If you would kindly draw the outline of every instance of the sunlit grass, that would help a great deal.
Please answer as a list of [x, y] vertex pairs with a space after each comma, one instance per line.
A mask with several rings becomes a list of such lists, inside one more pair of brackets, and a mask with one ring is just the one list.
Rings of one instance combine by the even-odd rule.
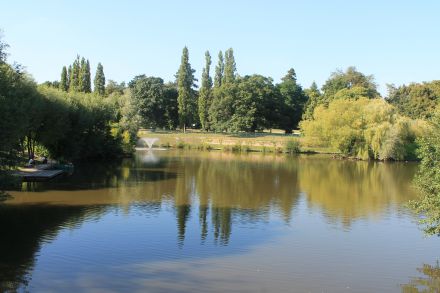
[[[275, 153], [295, 153], [299, 152], [306, 153], [337, 153], [337, 150], [321, 144], [317, 141], [309, 138], [302, 137], [298, 131], [288, 135], [284, 134], [282, 130], [275, 130], [256, 133], [217, 133], [203, 132], [196, 130], [192, 130], [185, 133], [174, 131], [151, 131], [142, 129], [138, 132], [138, 136], [143, 138], [154, 137], [159, 139], [154, 146], [159, 147], [167, 147], [183, 149], [214, 150], [219, 150], [235, 152], [252, 152]], [[292, 145], [295, 145], [295, 151], [292, 150]]]

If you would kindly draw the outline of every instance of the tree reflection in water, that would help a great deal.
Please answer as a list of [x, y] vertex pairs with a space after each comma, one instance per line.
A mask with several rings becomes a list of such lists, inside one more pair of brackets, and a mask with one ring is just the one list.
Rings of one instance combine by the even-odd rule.
[[[317, 209], [328, 222], [341, 224], [346, 229], [359, 219], [380, 217], [392, 206], [399, 206], [415, 196], [410, 186], [416, 166], [409, 164], [386, 164], [362, 162], [338, 161], [315, 157], [290, 157], [255, 154], [237, 154], [213, 152], [189, 153], [165, 152], [154, 158], [151, 153], [108, 166], [101, 165], [78, 167], [75, 174], [68, 178], [61, 178], [48, 184], [23, 185], [23, 191], [14, 194], [15, 198], [0, 207], [0, 223], [9, 223], [1, 226], [2, 240], [0, 246], [0, 291], [15, 291], [26, 284], [33, 269], [36, 257], [43, 244], [52, 241], [64, 229], [77, 227], [91, 217], [99, 221], [100, 217], [109, 213], [111, 207], [121, 208], [128, 217], [132, 211], [148, 216], [161, 214], [168, 218], [168, 210], [163, 207], [172, 207], [170, 218], [173, 224], [171, 236], [176, 242], [168, 240], [171, 249], [178, 247], [180, 252], [194, 249], [194, 238], [212, 254], [235, 245], [251, 245], [268, 237], [269, 232], [265, 231], [259, 241], [254, 233], [252, 237], [237, 237], [232, 241], [234, 230], [239, 231], [239, 226], [265, 227], [273, 216], [282, 223], [290, 225], [297, 212], [300, 202], [309, 212]], [[435, 291], [417, 291], [421, 285], [438, 289], [438, 263], [436, 267], [425, 266], [419, 271], [433, 277], [415, 279], [401, 288], [406, 292], [439, 292]]]
[[424, 276], [416, 277], [412, 278], [410, 282], [407, 284], [402, 285], [402, 292], [407, 293], [436, 293], [440, 292], [440, 268], [438, 260], [435, 265], [423, 264], [422, 268], [418, 268], [416, 270]]

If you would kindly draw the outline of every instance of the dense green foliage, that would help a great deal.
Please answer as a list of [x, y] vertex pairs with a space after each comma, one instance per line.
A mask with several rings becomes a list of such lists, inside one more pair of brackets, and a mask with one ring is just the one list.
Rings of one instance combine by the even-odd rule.
[[306, 119], [306, 120], [314, 118], [313, 117], [313, 113], [314, 109], [318, 106], [322, 98], [321, 92], [319, 90], [317, 85], [314, 81], [310, 87], [310, 88], [306, 89], [305, 92], [307, 99], [306, 105], [304, 107], [304, 111], [302, 119]]
[[125, 82], [118, 83], [118, 82], [111, 80], [110, 79], [105, 87], [105, 95], [110, 96], [114, 94], [123, 95], [126, 87]]
[[97, 95], [91, 94], [86, 94], [77, 92], [67, 93], [43, 86], [38, 88], [41, 95], [40, 108], [40, 127], [36, 128], [34, 136], [36, 143], [40, 144], [46, 148], [52, 157], [68, 160], [102, 159], [111, 158], [120, 153], [118, 141], [119, 138], [112, 135], [110, 122], [114, 121], [114, 111], [111, 105], [102, 101]]
[[131, 117], [138, 117], [134, 119], [139, 122], [139, 127], [150, 128], [165, 128], [172, 129], [176, 127], [177, 123], [176, 115], [177, 105], [177, 92], [174, 86], [166, 86], [161, 78], [155, 77], [146, 77], [144, 74], [136, 77], [129, 83], [131, 102], [133, 104]]
[[400, 113], [414, 119], [427, 119], [431, 117], [440, 101], [440, 81], [431, 81], [433, 82], [417, 83], [413, 83], [409, 85], [404, 85], [396, 88], [392, 84], [388, 88], [389, 93], [387, 99], [388, 102], [396, 106]]
[[[8, 174], [7, 171], [15, 166], [19, 161], [20, 154], [24, 148], [25, 138], [33, 123], [32, 114], [32, 106], [33, 102], [38, 96], [34, 82], [27, 77], [19, 66], [11, 66], [7, 64], [5, 59], [0, 59], [0, 111], [1, 115], [0, 124], [0, 197], [4, 197], [2, 190], [9, 188], [14, 181]], [[1, 53], [2, 58], [6, 58], [6, 52]], [[0, 45], [1, 50], [7, 47], [4, 45]]]
[[418, 152], [421, 159], [420, 169], [416, 178], [416, 182], [421, 192], [421, 196], [419, 200], [411, 202], [412, 207], [414, 208], [415, 212], [421, 215], [421, 219], [420, 222], [424, 225], [424, 229], [427, 234], [431, 235], [435, 234], [440, 236], [440, 109], [434, 113], [431, 121], [432, 131], [427, 135], [419, 139], [419, 144], [420, 146]]
[[4, 59], [0, 60], [0, 111], [2, 115], [0, 122], [0, 190], [7, 188], [10, 183], [14, 181], [9, 178], [6, 171], [16, 166], [26, 156], [31, 159], [36, 155], [45, 155], [57, 159], [70, 161], [114, 157], [120, 154], [123, 139], [122, 130], [114, 130], [112, 124], [117, 123], [116, 107], [107, 100], [103, 100], [96, 95], [90, 93], [89, 62], [82, 58], [77, 57], [73, 65], [69, 67], [70, 77], [65, 66], [62, 71], [62, 83], [56, 82], [47, 82], [39, 86], [17, 65], [11, 66]]
[[313, 115], [313, 120], [305, 120], [301, 122], [301, 128], [306, 136], [316, 138], [322, 144], [333, 147], [345, 155], [362, 159], [397, 160], [401, 160], [411, 158], [414, 149], [411, 147], [414, 143], [417, 136], [424, 132], [427, 128], [422, 124], [402, 116], [398, 114], [396, 108], [380, 99], [371, 100], [366, 98], [360, 98], [356, 100], [346, 99], [338, 99], [333, 101], [326, 107], [322, 105], [316, 108]]
[[232, 132], [245, 131], [251, 132], [268, 128], [276, 122], [276, 111], [277, 101], [280, 102], [280, 96], [271, 79], [260, 75], [253, 75], [238, 78], [235, 83], [226, 83], [214, 91], [214, 99], [210, 111], [212, 124], [215, 130], [220, 131], [228, 131]]
[[334, 97], [339, 91], [344, 90], [354, 90], [364, 96], [368, 98], [375, 98], [380, 96], [377, 90], [377, 86], [374, 82], [374, 77], [371, 75], [365, 75], [361, 72], [357, 71], [355, 67], [348, 67], [345, 72], [339, 70], [331, 74], [330, 78], [325, 83], [322, 88], [325, 103], [328, 103], [335, 98]]
[[312, 84], [312, 86], [308, 91], [309, 98], [311, 99], [306, 105], [304, 118], [309, 119], [311, 118], [315, 108], [320, 105], [328, 106], [330, 102], [336, 99], [352, 99], [367, 98], [371, 99], [380, 97], [380, 95], [377, 91], [377, 86], [374, 81], [374, 77], [371, 75], [365, 75], [361, 72], [357, 71], [355, 67], [348, 67], [345, 72], [340, 70], [333, 72], [329, 78], [322, 87], [322, 95], [319, 91], [316, 86]]

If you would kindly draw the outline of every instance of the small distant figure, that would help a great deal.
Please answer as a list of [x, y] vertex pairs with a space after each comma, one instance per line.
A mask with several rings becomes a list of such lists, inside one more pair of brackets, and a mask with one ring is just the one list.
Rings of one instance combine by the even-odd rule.
[[31, 157], [28, 162], [28, 166], [31, 167], [35, 164], [35, 162], [33, 158]]
[[46, 156], [43, 156], [42, 164], [47, 164], [48, 162], [48, 160]]

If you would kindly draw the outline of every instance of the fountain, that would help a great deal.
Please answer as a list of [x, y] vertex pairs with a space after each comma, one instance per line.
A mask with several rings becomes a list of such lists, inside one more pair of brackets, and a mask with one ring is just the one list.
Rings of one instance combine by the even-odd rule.
[[[148, 147], [136, 147], [136, 150], [152, 150], [153, 148], [154, 143], [158, 141], [160, 139], [156, 138], [141, 138], [138, 140], [138, 144], [139, 146], [141, 142], [144, 142], [142, 143]], [[154, 148], [154, 150], [163, 150], [165, 149], [158, 148]]]
[[158, 138], [140, 138], [140, 140], [146, 143], [149, 149], [152, 149], [153, 145], [157, 140], [158, 142]]

